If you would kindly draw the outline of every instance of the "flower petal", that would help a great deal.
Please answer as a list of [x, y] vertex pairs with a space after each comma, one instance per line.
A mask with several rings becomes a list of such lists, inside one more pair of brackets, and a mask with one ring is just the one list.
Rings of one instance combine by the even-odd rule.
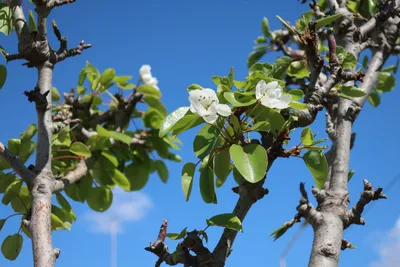
[[260, 99], [266, 91], [266, 82], [263, 80], [261, 80], [257, 83], [256, 88], [256, 99]]
[[289, 107], [289, 103], [291, 102], [292, 96], [288, 94], [281, 96], [278, 101], [279, 102], [277, 106], [275, 107], [281, 109], [285, 109]]
[[203, 90], [193, 90], [189, 91], [189, 101], [192, 103], [200, 103], [201, 97], [200, 99], [201, 95], [201, 91]]
[[217, 120], [218, 116], [217, 114], [210, 114], [212, 115], [203, 116], [203, 118], [206, 122], [211, 124], [215, 122]]
[[196, 113], [197, 115], [197, 111], [194, 106], [192, 102], [190, 105], [190, 110], [192, 113]]
[[207, 115], [207, 111], [201, 103], [194, 103], [193, 105], [195, 110], [197, 111], [197, 115], [198, 114], [202, 117], [206, 115]]
[[272, 81], [274, 82], [268, 82], [270, 83], [266, 84], [265, 88], [266, 90], [270, 89], [274, 89], [278, 87], [279, 85], [277, 81]]
[[146, 85], [151, 79], [153, 79], [152, 75], [150, 74], [152, 73], [143, 73], [145, 74], [141, 75], [141, 78]]
[[230, 115], [231, 113], [231, 109], [228, 105], [224, 104], [218, 104], [216, 105], [217, 113], [220, 114], [222, 116], [226, 117]]
[[139, 71], [140, 75], [142, 76], [146, 74], [149, 74], [151, 72], [151, 68], [150, 65], [142, 65], [142, 66]]
[[264, 96], [261, 100], [262, 105], [263, 105], [270, 108], [276, 108], [279, 104], [279, 100], [272, 98], [267, 97], [269, 96]]

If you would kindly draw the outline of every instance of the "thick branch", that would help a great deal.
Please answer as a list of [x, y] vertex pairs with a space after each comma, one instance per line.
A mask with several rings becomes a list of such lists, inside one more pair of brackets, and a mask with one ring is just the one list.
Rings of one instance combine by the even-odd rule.
[[0, 157], [9, 164], [14, 171], [29, 185], [34, 178], [36, 174], [34, 173], [26, 167], [19, 161], [17, 157], [15, 157], [0, 141]]
[[58, 192], [62, 190], [67, 186], [74, 183], [78, 182], [82, 177], [86, 175], [87, 171], [87, 166], [84, 160], [81, 160], [77, 165], [74, 170], [70, 171], [65, 177], [55, 181], [54, 189], [53, 192]]
[[12, 0], [8, 3], [12, 11], [13, 24], [17, 34], [18, 40], [23, 41], [22, 39], [28, 36], [30, 36], [30, 32], [22, 9], [21, 2], [20, 0]]

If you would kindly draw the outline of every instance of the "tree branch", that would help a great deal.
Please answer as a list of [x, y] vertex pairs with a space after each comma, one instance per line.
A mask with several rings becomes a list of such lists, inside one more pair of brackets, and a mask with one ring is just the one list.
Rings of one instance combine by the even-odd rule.
[[349, 223], [345, 226], [347, 227], [351, 225], [352, 224], [357, 224], [364, 225], [365, 221], [361, 216], [363, 212], [365, 207], [369, 202], [380, 199], [387, 199], [387, 196], [382, 193], [383, 189], [381, 188], [374, 190], [371, 183], [366, 180], [363, 180], [364, 186], [364, 190], [361, 194], [359, 201], [356, 204], [352, 209], [348, 211]]
[[0, 157], [9, 164], [14, 171], [29, 185], [35, 177], [35, 173], [34, 173], [26, 167], [19, 161], [17, 157], [15, 157], [0, 141]]
[[85, 160], [81, 160], [76, 166], [74, 170], [70, 171], [65, 177], [55, 181], [53, 192], [57, 192], [61, 191], [67, 186], [74, 183], [78, 182], [82, 177], [86, 175], [88, 169]]

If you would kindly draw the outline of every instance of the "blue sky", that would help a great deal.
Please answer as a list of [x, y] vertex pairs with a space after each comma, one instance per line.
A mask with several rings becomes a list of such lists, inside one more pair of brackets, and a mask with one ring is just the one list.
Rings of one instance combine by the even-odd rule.
[[[82, 1], [54, 10], [49, 19], [55, 19], [63, 34], [68, 37], [70, 46], [76, 45], [83, 39], [94, 46], [80, 56], [66, 61], [56, 66], [53, 83], [60, 91], [66, 91], [75, 86], [80, 70], [88, 60], [101, 70], [112, 67], [121, 75], [133, 75], [136, 81], [141, 64], [151, 64], [153, 76], [158, 78], [164, 101], [169, 112], [179, 107], [188, 105], [186, 87], [194, 82], [205, 87], [215, 88], [210, 78], [214, 75], [226, 75], [233, 65], [237, 79], [244, 79], [247, 73], [246, 60], [256, 37], [261, 34], [260, 23], [264, 16], [268, 18], [273, 29], [281, 27], [276, 15], [292, 21], [308, 8], [294, 0], [269, 1], [253, 0], [205, 0], [89, 1]], [[194, 129], [180, 136], [184, 144], [180, 154], [185, 161], [181, 163], [168, 163], [170, 174], [168, 184], [162, 184], [157, 176], [152, 177], [143, 191], [129, 195], [117, 194], [118, 203], [105, 215], [94, 214], [85, 204], [72, 203], [78, 218], [71, 231], [54, 232], [54, 246], [60, 248], [62, 253], [57, 262], [58, 267], [110, 266], [110, 235], [105, 232], [101, 224], [114, 217], [121, 220], [118, 242], [118, 266], [153, 266], [157, 258], [143, 249], [151, 241], [155, 241], [162, 219], [168, 219], [170, 232], [176, 232], [186, 227], [200, 229], [205, 227], [205, 219], [220, 213], [231, 212], [238, 197], [229, 190], [234, 186], [233, 178], [217, 191], [219, 205], [205, 204], [200, 198], [197, 176], [190, 201], [186, 203], [181, 191], [180, 174], [184, 162], [196, 161], [192, 151], [192, 141], [198, 129]], [[254, 266], [279, 266], [279, 257], [300, 225], [295, 227], [275, 243], [268, 234], [294, 216], [299, 198], [298, 186], [300, 181], [306, 181], [308, 190], [312, 184], [312, 178], [301, 159], [281, 159], [274, 163], [265, 185], [271, 190], [269, 195], [255, 205], [243, 223], [244, 233], [239, 233], [227, 263], [231, 267]], [[376, 109], [367, 104], [353, 127], [358, 134], [349, 167], [357, 171], [349, 185], [351, 205], [355, 204], [362, 189], [362, 179], [368, 178], [375, 186], [384, 186], [400, 172], [397, 167], [400, 144], [398, 137], [399, 126], [394, 107], [398, 104], [399, 92], [397, 87], [393, 92], [383, 95], [381, 106]], [[365, 227], [353, 226], [345, 232], [345, 238], [356, 245], [358, 249], [343, 251], [339, 266], [372, 266], [373, 261], [385, 267], [394, 266], [400, 244], [400, 223], [395, 224], [400, 216], [399, 202], [400, 195], [395, 193], [400, 187], [400, 182], [388, 192], [389, 199], [374, 204], [365, 217], [367, 223]], [[0, 94], [0, 141], [6, 143], [9, 138], [17, 137], [31, 123], [36, 121], [34, 106], [27, 101], [22, 91], [31, 89], [35, 86], [36, 70], [21, 67], [19, 62], [10, 62], [8, 66], [8, 79]], [[312, 242], [312, 230], [308, 226], [287, 256], [287, 266], [307, 266]], [[0, 267], [32, 266], [32, 253], [30, 239], [24, 239], [24, 245], [20, 257], [12, 263], [0, 256]], [[12, 218], [0, 233], [0, 240], [18, 230], [18, 218]], [[10, 37], [0, 36], [1, 45], [9, 52], [16, 52], [16, 38], [14, 34]], [[325, 138], [324, 117], [322, 112], [311, 129]], [[214, 247], [223, 229], [209, 228], [209, 249]], [[11, 213], [11, 209], [0, 205], [0, 217], [5, 217]], [[272, 61], [277, 54], [269, 54], [263, 60]], [[172, 250], [178, 244], [174, 241], [167, 241]], [[293, 134], [294, 142], [298, 140], [300, 130]], [[58, 45], [52, 36], [54, 48]], [[382, 254], [386, 259], [385, 263], [381, 258]]]

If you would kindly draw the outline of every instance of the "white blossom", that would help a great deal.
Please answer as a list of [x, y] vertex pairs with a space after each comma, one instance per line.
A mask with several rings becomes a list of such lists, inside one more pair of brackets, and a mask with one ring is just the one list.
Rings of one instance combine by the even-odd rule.
[[218, 119], [218, 114], [225, 117], [229, 116], [231, 113], [231, 109], [228, 105], [224, 104], [220, 104], [216, 94], [214, 90], [206, 88], [201, 90], [191, 90], [189, 93], [190, 108], [191, 112], [195, 113], [202, 117], [207, 123], [213, 123]]
[[149, 65], [142, 65], [142, 66], [139, 71], [141, 78], [141, 79], [145, 85], [149, 85], [154, 87], [159, 90], [158, 84], [158, 80], [154, 77], [152, 75], [151, 70], [151, 66]]
[[277, 81], [269, 82], [268, 84], [263, 80], [261, 80], [257, 83], [256, 88], [256, 99], [261, 100], [261, 104], [267, 107], [272, 108], [283, 109], [288, 108], [292, 98], [290, 94], [288, 94], [282, 95], [282, 89], [279, 85]]

